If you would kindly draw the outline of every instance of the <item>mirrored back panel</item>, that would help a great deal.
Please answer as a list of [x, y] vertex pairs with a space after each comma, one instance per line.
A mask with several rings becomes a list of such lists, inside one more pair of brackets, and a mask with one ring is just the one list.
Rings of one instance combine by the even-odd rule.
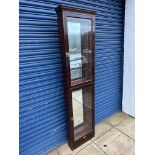
[[77, 140], [82, 137], [86, 135], [93, 130], [92, 115], [92, 86], [88, 86], [84, 87], [74, 91], [72, 91], [72, 97], [73, 113], [74, 131], [74, 140]]
[[68, 126], [68, 143], [72, 150], [76, 148], [92, 138], [94, 135], [94, 126], [95, 122], [94, 113], [94, 81], [95, 45], [95, 11], [82, 9], [59, 5], [56, 9], [58, 16], [59, 29], [60, 37], [61, 48], [64, 77], [65, 98], [67, 110]]
[[69, 17], [67, 17], [67, 29], [68, 33], [69, 51], [70, 68], [71, 80], [73, 81], [78, 79], [79, 80], [81, 79], [88, 80], [92, 78], [91, 75], [91, 63], [92, 43], [92, 34], [91, 25], [92, 20], [90, 19], [84, 19]]

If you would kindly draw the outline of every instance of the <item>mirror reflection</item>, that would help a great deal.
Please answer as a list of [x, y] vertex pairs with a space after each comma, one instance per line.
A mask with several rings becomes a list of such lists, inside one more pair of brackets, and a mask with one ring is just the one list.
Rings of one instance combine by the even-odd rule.
[[74, 132], [75, 140], [78, 139], [83, 136], [87, 134], [92, 128], [92, 98], [91, 94], [92, 88], [91, 86], [89, 86], [73, 91], [72, 92], [72, 100], [73, 112]]
[[74, 128], [75, 127], [83, 123], [84, 122], [83, 113], [83, 102], [82, 93], [82, 89], [78, 89], [80, 90], [73, 91], [72, 94], [73, 111], [74, 124]]
[[92, 46], [91, 41], [92, 43], [91, 26], [91, 20], [87, 19], [83, 19], [68, 17], [67, 23], [68, 33], [68, 38], [69, 52], [70, 66], [71, 80], [74, 80], [82, 78], [86, 78], [90, 79], [91, 69], [91, 54]]
[[82, 63], [81, 56], [82, 58], [81, 53], [81, 27], [80, 23], [68, 22], [68, 31], [69, 47], [70, 61], [71, 75], [71, 79], [75, 79], [83, 77], [82, 76]]

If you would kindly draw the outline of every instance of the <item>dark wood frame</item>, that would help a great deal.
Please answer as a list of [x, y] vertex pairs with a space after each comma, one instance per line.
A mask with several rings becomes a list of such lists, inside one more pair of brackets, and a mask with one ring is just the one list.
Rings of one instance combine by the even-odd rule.
[[[95, 11], [78, 8], [74, 7], [70, 7], [62, 5], [59, 5], [56, 9], [56, 10], [58, 17], [58, 26], [60, 37], [61, 50], [62, 56], [62, 60], [64, 75], [65, 98], [67, 114], [68, 124], [68, 143], [70, 147], [72, 150], [76, 149], [76, 148], [92, 138], [95, 134], [95, 117], [94, 98], [94, 84], [95, 78], [94, 74], [95, 58], [95, 17], [96, 13]], [[92, 78], [89, 80], [81, 79], [83, 80], [75, 80], [75, 82], [71, 82], [70, 71], [70, 66], [68, 46], [68, 42], [67, 25], [67, 16], [72, 17], [87, 19], [91, 19], [92, 23], [91, 28], [92, 26], [92, 73], [91, 71]], [[72, 91], [81, 88], [85, 87], [88, 86], [92, 86], [92, 91], [91, 89], [92, 95], [92, 130], [91, 132], [75, 141], [74, 140], [74, 128], [73, 119], [72, 100]]]

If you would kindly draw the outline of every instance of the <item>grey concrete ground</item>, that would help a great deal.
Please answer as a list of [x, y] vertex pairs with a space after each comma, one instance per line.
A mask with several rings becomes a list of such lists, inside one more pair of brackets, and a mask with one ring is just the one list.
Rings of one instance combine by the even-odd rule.
[[95, 137], [78, 148], [72, 152], [67, 143], [48, 153], [48, 155], [134, 155], [135, 153], [135, 148], [134, 150], [135, 142], [135, 119], [121, 112], [115, 114], [106, 120], [95, 126]]

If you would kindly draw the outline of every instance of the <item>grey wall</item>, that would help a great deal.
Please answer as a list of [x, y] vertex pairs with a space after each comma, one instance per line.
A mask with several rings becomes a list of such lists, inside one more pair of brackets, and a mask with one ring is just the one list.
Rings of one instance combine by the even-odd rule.
[[126, 113], [132, 116], [135, 116], [135, 40], [134, 36], [135, 32], [134, 28], [135, 24], [135, 19], [134, 21], [135, 15], [135, 0], [126, 0], [125, 13], [125, 25], [124, 44], [124, 67], [123, 86], [123, 95], [122, 110]]

